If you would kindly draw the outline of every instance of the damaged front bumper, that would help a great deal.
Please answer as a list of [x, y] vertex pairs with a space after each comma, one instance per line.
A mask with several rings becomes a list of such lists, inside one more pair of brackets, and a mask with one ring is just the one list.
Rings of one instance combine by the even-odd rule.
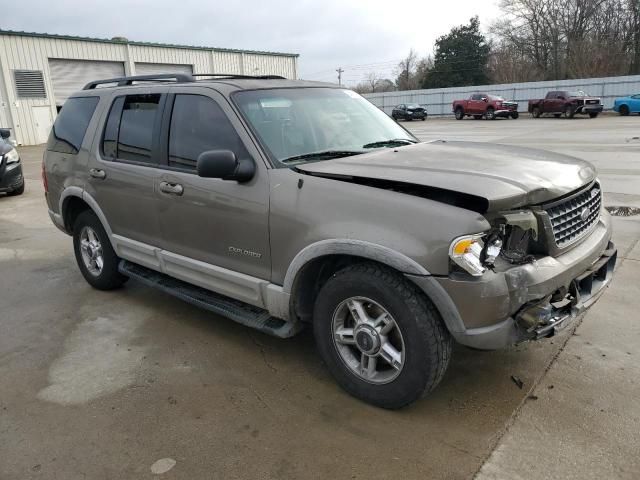
[[611, 218], [605, 211], [596, 226], [588, 237], [569, 251], [556, 257], [543, 257], [532, 263], [513, 267], [503, 272], [488, 271], [480, 278], [444, 277], [409, 277], [432, 298], [439, 309], [450, 332], [459, 343], [476, 348], [490, 350], [503, 348], [524, 341], [548, 337], [569, 324], [572, 320], [595, 302], [610, 282], [616, 260], [616, 249], [611, 240]]

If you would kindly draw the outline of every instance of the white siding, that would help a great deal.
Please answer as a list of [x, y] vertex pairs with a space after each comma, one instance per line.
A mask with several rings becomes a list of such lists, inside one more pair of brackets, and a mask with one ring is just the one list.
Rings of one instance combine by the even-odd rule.
[[[288, 54], [246, 52], [211, 48], [143, 45], [131, 43], [62, 38], [32, 35], [23, 35], [0, 32], [0, 126], [12, 128], [14, 136], [19, 143], [26, 145], [35, 144], [37, 136], [32, 108], [37, 105], [50, 107], [52, 118], [56, 115], [55, 101], [49, 63], [49, 59], [67, 59], [118, 62], [124, 64], [126, 74], [135, 74], [135, 63], [153, 63], [175, 65], [191, 65], [194, 73], [276, 74], [291, 78], [296, 78], [297, 57]], [[17, 99], [12, 71], [16, 69], [37, 70], [43, 71], [47, 98]]]
[[124, 62], [114, 62], [87, 60], [49, 59], [49, 65], [50, 79], [53, 89], [54, 99], [56, 106], [62, 106], [64, 102], [71, 95], [81, 89], [88, 83], [97, 79], [104, 79], [121, 77], [125, 75]]
[[163, 73], [185, 73], [190, 74], [194, 73], [192, 65], [184, 65], [160, 63], [155, 63], [137, 62], [135, 65], [135, 71], [136, 75], [162, 74]]

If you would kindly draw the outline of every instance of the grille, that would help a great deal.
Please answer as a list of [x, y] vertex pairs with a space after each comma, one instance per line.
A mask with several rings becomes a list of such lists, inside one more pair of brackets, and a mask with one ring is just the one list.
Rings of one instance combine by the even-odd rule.
[[595, 184], [594, 186], [572, 198], [552, 207], [545, 209], [548, 215], [553, 229], [553, 234], [556, 245], [561, 248], [572, 243], [586, 234], [597, 222], [599, 218], [601, 209], [601, 190], [599, 185]]
[[587, 100], [586, 104], [599, 104], [599, 100]]

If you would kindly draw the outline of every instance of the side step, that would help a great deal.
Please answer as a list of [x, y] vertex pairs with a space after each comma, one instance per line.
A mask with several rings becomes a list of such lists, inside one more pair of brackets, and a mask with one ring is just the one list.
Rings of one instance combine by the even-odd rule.
[[288, 338], [299, 332], [301, 328], [298, 323], [292, 323], [272, 316], [265, 310], [188, 283], [122, 259], [117, 269], [124, 275], [167, 293], [196, 306], [225, 317], [243, 325], [280, 338]]

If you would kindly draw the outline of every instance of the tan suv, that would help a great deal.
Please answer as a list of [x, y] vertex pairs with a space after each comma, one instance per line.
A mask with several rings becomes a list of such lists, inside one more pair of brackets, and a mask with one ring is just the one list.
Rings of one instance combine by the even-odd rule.
[[354, 92], [334, 85], [266, 77], [166, 75], [93, 81], [66, 102], [53, 128], [45, 154], [43, 174], [50, 217], [59, 228], [73, 236], [76, 259], [84, 278], [97, 289], [115, 289], [130, 277], [258, 330], [282, 337], [292, 336], [306, 325], [312, 325], [320, 354], [340, 385], [355, 396], [383, 408], [399, 408], [412, 402], [441, 382], [449, 363], [453, 341], [479, 349], [493, 349], [552, 335], [596, 299], [610, 279], [616, 258], [609, 215], [602, 208], [602, 191], [593, 166], [577, 159], [544, 152], [496, 145], [453, 142], [421, 143], [389, 117]]

